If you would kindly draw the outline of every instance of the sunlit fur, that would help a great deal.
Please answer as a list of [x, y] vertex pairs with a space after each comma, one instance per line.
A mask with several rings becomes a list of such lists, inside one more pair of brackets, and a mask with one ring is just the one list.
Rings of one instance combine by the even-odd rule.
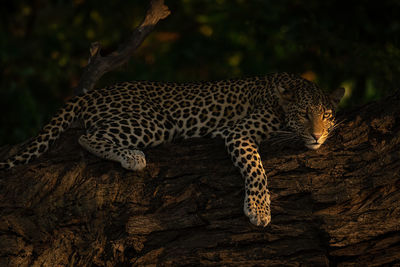
[[[285, 117], [287, 129], [291, 132], [296, 134], [296, 137], [301, 139], [306, 147], [314, 150], [319, 148], [327, 139], [334, 128], [336, 123], [335, 118], [335, 108], [337, 104], [337, 100], [327, 95], [315, 84], [300, 78], [295, 79], [291, 79], [287, 90], [291, 90], [289, 99], [286, 99], [286, 103], [284, 108], [286, 112]], [[288, 133], [287, 132], [286, 137], [288, 141], [296, 138]], [[285, 133], [280, 135], [285, 137]]]

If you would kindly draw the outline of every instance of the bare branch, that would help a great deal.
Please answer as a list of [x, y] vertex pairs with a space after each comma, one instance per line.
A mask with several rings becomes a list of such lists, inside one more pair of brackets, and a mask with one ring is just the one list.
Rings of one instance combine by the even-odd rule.
[[111, 71], [120, 66], [128, 62], [129, 58], [137, 48], [141, 45], [144, 40], [152, 31], [159, 21], [166, 18], [170, 13], [170, 11], [166, 5], [164, 5], [164, 0], [150, 0], [150, 6], [143, 21], [133, 32], [128, 41], [123, 44], [115, 51], [104, 57], [100, 55], [101, 46], [99, 42], [95, 42], [91, 44], [90, 53], [90, 57], [87, 65], [77, 87], [75, 90], [75, 94], [79, 94], [93, 89], [98, 80], [106, 73]]

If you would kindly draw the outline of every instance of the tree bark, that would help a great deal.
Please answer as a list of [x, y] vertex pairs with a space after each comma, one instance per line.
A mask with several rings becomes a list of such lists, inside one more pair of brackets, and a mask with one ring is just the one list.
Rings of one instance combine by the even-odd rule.
[[0, 202], [0, 266], [103, 266], [182, 265], [251, 266], [255, 265], [376, 266], [384, 264], [400, 264], [400, 92], [384, 100], [350, 111], [342, 112], [340, 117], [348, 119], [320, 150], [311, 151], [300, 148], [274, 147], [267, 142], [260, 149], [269, 180], [269, 186], [272, 196], [272, 223], [265, 228], [252, 226], [243, 213], [244, 182], [226, 154], [222, 140], [202, 139], [191, 139], [146, 150], [148, 165], [143, 172], [127, 172], [117, 163], [102, 160], [83, 150], [76, 141], [82, 129], [68, 130], [45, 155], [32, 163], [1, 173]]

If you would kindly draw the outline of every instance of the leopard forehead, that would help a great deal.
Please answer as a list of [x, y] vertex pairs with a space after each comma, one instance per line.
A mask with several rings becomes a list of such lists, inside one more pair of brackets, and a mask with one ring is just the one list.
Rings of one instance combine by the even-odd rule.
[[325, 112], [330, 114], [326, 114], [325, 118], [333, 118], [335, 114], [335, 109], [329, 96], [326, 94], [316, 85], [307, 81], [308, 82], [303, 82], [296, 88], [294, 88], [294, 98], [292, 102], [288, 104], [287, 115], [289, 118], [306, 117], [309, 119], [316, 119], [320, 117], [324, 117]]

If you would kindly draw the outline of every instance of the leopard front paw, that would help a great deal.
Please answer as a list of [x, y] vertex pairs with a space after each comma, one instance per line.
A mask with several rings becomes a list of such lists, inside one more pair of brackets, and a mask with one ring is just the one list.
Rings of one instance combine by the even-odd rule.
[[145, 156], [143, 152], [139, 150], [124, 150], [122, 154], [121, 153], [121, 158], [120, 160], [122, 167], [126, 169], [135, 171], [139, 171], [145, 168], [146, 166], [146, 161]]
[[270, 199], [269, 194], [264, 195], [266, 196], [261, 197], [252, 195], [253, 196], [246, 196], [245, 202], [244, 205], [244, 212], [247, 217], [249, 217], [250, 222], [255, 225], [257, 226], [261, 226], [265, 227], [266, 226], [270, 223], [271, 219], [270, 206]]

